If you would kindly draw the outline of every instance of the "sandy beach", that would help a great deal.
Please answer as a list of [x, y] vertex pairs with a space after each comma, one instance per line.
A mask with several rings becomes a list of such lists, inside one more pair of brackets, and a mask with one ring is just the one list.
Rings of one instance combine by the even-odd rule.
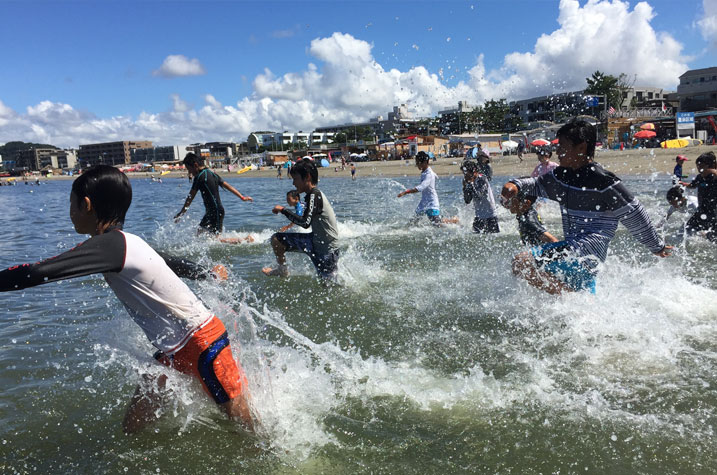
[[[684, 173], [691, 176], [696, 174], [694, 163], [699, 154], [715, 149], [713, 146], [703, 145], [679, 149], [598, 150], [595, 160], [617, 175], [647, 175], [655, 173], [671, 174], [675, 164], [674, 158], [679, 154], [686, 156], [689, 160], [683, 167]], [[369, 177], [395, 177], [418, 175], [413, 161], [398, 160], [398, 161], [357, 162], [357, 179]], [[492, 164], [495, 175], [506, 176], [528, 176], [537, 164], [537, 156], [533, 153], [524, 155], [522, 163], [516, 155], [504, 156], [492, 155]], [[461, 159], [457, 158], [440, 158], [431, 163], [433, 170], [440, 176], [458, 175]], [[224, 177], [253, 178], [251, 177], [276, 178], [276, 168], [266, 168], [259, 170], [254, 170], [238, 175], [225, 169], [214, 170]], [[321, 178], [350, 178], [350, 170], [348, 166], [343, 170], [333, 164], [327, 168], [319, 168]], [[186, 179], [187, 175], [185, 171], [173, 171], [161, 178]], [[160, 173], [141, 173], [128, 173], [131, 178], [148, 178], [152, 176], [158, 177]], [[47, 179], [72, 179], [75, 177], [55, 176]], [[282, 170], [283, 179], [287, 178], [286, 170]], [[552, 160], [557, 162], [557, 158], [554, 154]]]

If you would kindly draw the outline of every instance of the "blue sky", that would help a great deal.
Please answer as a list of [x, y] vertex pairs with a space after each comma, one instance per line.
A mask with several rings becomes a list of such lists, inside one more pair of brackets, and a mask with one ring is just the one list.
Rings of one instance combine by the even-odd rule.
[[[587, 73], [598, 68], [613, 74], [637, 74], [637, 84], [675, 88], [678, 75], [686, 69], [714, 66], [717, 22], [711, 22], [715, 1], [652, 0], [645, 3], [611, 0], [579, 1], [575, 0], [369, 1], [220, 2], [156, 1], [0, 1], [4, 21], [0, 35], [0, 59], [6, 69], [0, 76], [0, 143], [11, 140], [47, 141], [69, 147], [88, 141], [147, 138], [161, 144], [207, 140], [243, 140], [251, 130], [266, 128], [296, 129], [360, 119], [384, 113], [401, 100], [418, 114], [427, 115], [462, 98], [474, 102], [500, 97], [519, 98], [583, 86]], [[157, 73], [170, 55], [182, 55], [179, 61], [192, 62], [197, 68]], [[599, 29], [583, 37], [595, 21], [602, 22]], [[574, 44], [578, 50], [556, 44]]]

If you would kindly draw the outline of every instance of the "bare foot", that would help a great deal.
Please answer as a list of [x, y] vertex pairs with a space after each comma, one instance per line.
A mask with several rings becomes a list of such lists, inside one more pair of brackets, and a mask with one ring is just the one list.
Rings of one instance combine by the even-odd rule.
[[212, 272], [214, 275], [216, 279], [224, 281], [228, 280], [229, 275], [227, 270], [223, 265], [219, 264], [212, 268]]
[[247, 237], [245, 239], [246, 242], [250, 243], [255, 241], [255, 240], [251, 235], [247, 235]]
[[286, 277], [289, 275], [288, 268], [285, 266], [279, 266], [275, 268], [268, 267], [264, 267], [262, 270], [263, 273], [268, 276], [277, 276]]

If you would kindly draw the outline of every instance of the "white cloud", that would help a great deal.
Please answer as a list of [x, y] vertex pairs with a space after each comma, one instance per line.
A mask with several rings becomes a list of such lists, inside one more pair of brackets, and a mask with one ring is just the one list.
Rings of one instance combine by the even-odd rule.
[[153, 75], [168, 78], [187, 76], [194, 76], [207, 74], [204, 68], [197, 58], [190, 59], [183, 55], [169, 55], [164, 60], [160, 68], [154, 71], [153, 70]]
[[717, 45], [717, 0], [703, 0], [703, 5], [704, 15], [702, 19], [697, 22], [698, 25], [704, 39], [712, 43], [712, 45]]
[[[225, 106], [208, 93], [204, 95], [204, 104], [196, 107], [186, 102], [178, 95], [170, 95], [171, 106], [167, 112], [143, 112], [135, 119], [124, 117], [101, 119], [81, 114], [69, 105], [45, 101], [29, 108], [25, 114], [16, 114], [0, 102], [0, 140], [34, 140], [44, 136], [43, 141], [65, 146], [91, 142], [123, 139], [144, 139], [163, 144], [218, 140], [244, 140], [252, 130], [309, 130], [317, 126], [355, 121], [386, 114], [395, 105], [404, 103], [421, 115], [428, 115], [462, 100], [477, 103], [493, 98], [522, 98], [585, 87], [585, 79], [597, 70], [612, 74], [636, 75], [636, 84], [675, 88], [679, 75], [689, 68], [681, 44], [668, 34], [655, 31], [650, 23], [654, 16], [653, 8], [643, 1], [630, 9], [629, 3], [618, 0], [590, 0], [582, 6], [577, 0], [560, 0], [557, 29], [537, 39], [532, 51], [507, 54], [499, 68], [486, 71], [483, 55], [478, 53], [474, 64], [470, 65], [467, 78], [451, 86], [446, 85], [440, 74], [417, 65], [405, 71], [380, 65], [372, 53], [373, 45], [348, 34], [338, 33], [311, 41], [307, 52], [315, 59], [302, 71], [277, 75], [267, 68], [253, 79], [253, 94]], [[182, 56], [179, 64], [193, 63]], [[710, 0], [704, 4], [713, 6], [717, 0]], [[192, 60], [199, 69], [203, 70], [197, 60]]]

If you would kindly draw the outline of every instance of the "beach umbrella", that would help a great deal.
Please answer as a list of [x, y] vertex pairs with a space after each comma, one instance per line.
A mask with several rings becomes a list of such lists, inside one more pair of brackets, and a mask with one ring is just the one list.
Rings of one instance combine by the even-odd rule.
[[642, 130], [634, 134], [634, 138], [642, 139], [651, 138], [656, 136], [656, 132], [649, 130]]
[[548, 140], [542, 139], [535, 139], [537, 140], [533, 140], [531, 143], [532, 146], [541, 146], [550, 145], [550, 143]]
[[655, 125], [652, 123], [645, 123], [640, 126], [640, 129], [645, 130], [655, 130]]
[[507, 140], [502, 142], [502, 146], [508, 149], [517, 148], [519, 143], [512, 140]]
[[557, 144], [559, 143], [559, 139], [555, 138], [557, 139], [552, 140], [551, 143], [552, 144]]

